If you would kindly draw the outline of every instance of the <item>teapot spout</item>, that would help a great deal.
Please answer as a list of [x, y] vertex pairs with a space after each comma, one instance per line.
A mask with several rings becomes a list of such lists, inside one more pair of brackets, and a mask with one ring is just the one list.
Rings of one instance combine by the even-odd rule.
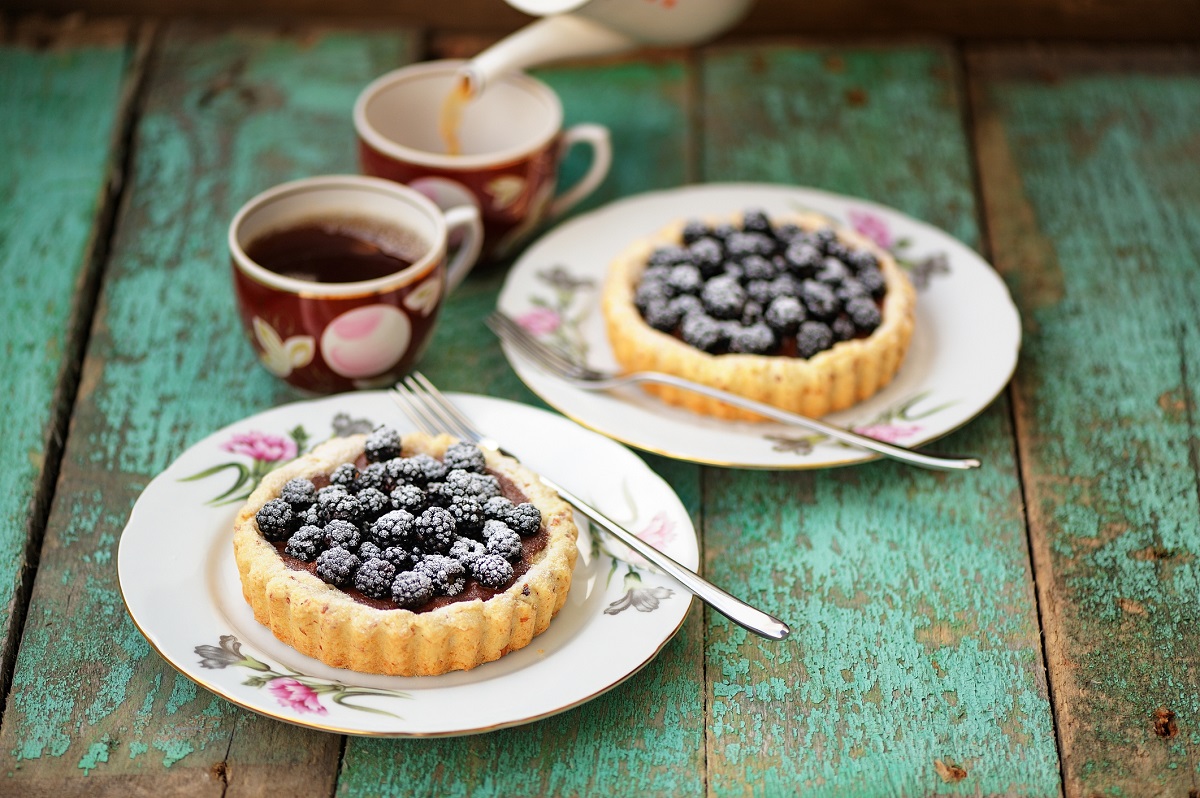
[[534, 22], [493, 45], [462, 66], [461, 74], [469, 84], [471, 96], [477, 96], [492, 81], [506, 73], [568, 58], [579, 58], [611, 54], [634, 48], [639, 43], [631, 37], [585, 18], [571, 15], [554, 15]]

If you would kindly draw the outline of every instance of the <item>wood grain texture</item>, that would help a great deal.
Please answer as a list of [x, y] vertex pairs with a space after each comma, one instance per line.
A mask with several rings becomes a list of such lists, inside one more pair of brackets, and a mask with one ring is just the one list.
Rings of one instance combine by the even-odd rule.
[[[939, 444], [938, 449], [978, 453], [986, 467], [966, 474], [935, 473], [884, 462], [815, 473], [706, 472], [704, 509], [706, 566], [714, 581], [744, 590], [793, 624], [793, 637], [781, 645], [761, 641], [718, 618], [711, 620], [707, 649], [710, 680], [709, 788], [714, 795], [967, 794], [1057, 795], [1059, 775], [1026, 543], [1023, 510], [1006, 403], [1003, 397], [968, 426]], [[715, 51], [704, 58], [704, 179], [792, 182], [872, 198], [938, 225], [970, 244], [979, 243], [955, 58], [944, 48], [782, 48]]]
[[1196, 406], [1198, 347], [1196, 266], [1200, 250], [1200, 52], [1183, 50], [1071, 50], [1011, 48], [973, 52], [969, 62], [982, 187], [998, 265], [1027, 309], [1027, 338], [1015, 383], [1015, 408], [1048, 659], [1069, 796], [1193, 795], [1200, 784], [1200, 638], [1195, 621], [1200, 614], [1200, 556]]
[[6, 463], [0, 498], [0, 690], [7, 687], [42, 532], [50, 502], [84, 340], [92, 315], [98, 271], [96, 229], [103, 227], [112, 205], [111, 174], [119, 155], [121, 124], [126, 105], [125, 76], [132, 59], [128, 26], [104, 26], [101, 32], [84, 25], [42, 27], [36, 39], [23, 27], [0, 39], [0, 153], [0, 282], [0, 370], [5, 388], [0, 391], [0, 416], [8, 421], [0, 438], [0, 462]]
[[[702, 794], [705, 715], [702, 688], [703, 615], [695, 606], [677, 637], [643, 670], [618, 688], [566, 713], [525, 726], [471, 737], [439, 740], [348, 740], [338, 787], [341, 798], [364, 798], [388, 793], [449, 796]], [[612, 173], [586, 207], [620, 196], [682, 183], [687, 177], [687, 153], [691, 152], [687, 70], [677, 58], [655, 64], [637, 63], [545, 70], [536, 73], [562, 96], [566, 124], [597, 122], [611, 127], [616, 155]], [[484, 265], [451, 296], [444, 310], [433, 343], [419, 367], [441, 388], [480, 393], [540, 404], [513, 373], [481, 319], [494, 307], [504, 275], [503, 265]], [[699, 523], [699, 468], [650, 457], [646, 460], [668, 480]], [[564, 181], [583, 165], [577, 161], [567, 166]]]
[[127, 616], [117, 587], [115, 551], [130, 508], [144, 485], [190, 444], [240, 417], [298, 397], [259, 367], [237, 324], [224, 243], [227, 223], [239, 205], [255, 193], [286, 178], [355, 168], [350, 112], [356, 93], [370, 78], [413, 57], [413, 35], [399, 30], [368, 34], [306, 29], [217, 31], [177, 27], [167, 34], [155, 54], [135, 140], [129, 188], [118, 226], [82, 376], [82, 382], [0, 739], [0, 749], [11, 755], [0, 777], [0, 794], [28, 796], [99, 795], [330, 795], [341, 742], [338, 737], [299, 729], [241, 711], [176, 674], [153, 652]]

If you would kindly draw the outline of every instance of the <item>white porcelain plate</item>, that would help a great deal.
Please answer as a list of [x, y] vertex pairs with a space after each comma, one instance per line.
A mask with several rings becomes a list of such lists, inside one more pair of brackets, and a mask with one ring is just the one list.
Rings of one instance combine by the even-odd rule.
[[[576, 353], [594, 367], [615, 370], [617, 365], [607, 341], [598, 300], [608, 264], [627, 245], [683, 217], [728, 215], [755, 206], [775, 215], [798, 210], [816, 211], [860, 232], [894, 254], [919, 287], [915, 331], [908, 354], [896, 378], [877, 395], [825, 420], [904, 446], [917, 446], [953, 431], [981, 412], [1005, 386], [1015, 369], [1020, 341], [1020, 318], [1007, 289], [994, 270], [973, 251], [944, 232], [878, 204], [805, 188], [763, 184], [706, 184], [644, 194], [621, 200], [556, 227], [524, 252], [507, 277], [497, 306], [531, 331]], [[716, 465], [777, 469], [804, 469], [846, 465], [878, 457], [797, 428], [771, 423], [728, 422], [667, 405], [635, 387], [612, 392], [587, 392], [544, 372], [507, 345], [504, 352], [522, 380], [549, 404], [585, 426], [633, 446], [678, 459]]]
[[[580, 552], [567, 602], [546, 631], [527, 647], [470, 671], [411, 678], [370, 675], [329, 667], [288, 647], [257, 622], [243, 597], [232, 551], [232, 522], [243, 499], [264, 473], [328, 438], [388, 424], [405, 433], [412, 427], [384, 392], [363, 392], [281, 406], [237, 422], [191, 447], [147, 486], [134, 508], [118, 549], [118, 578], [130, 615], [151, 644], [173, 667], [202, 686], [245, 708], [285, 721], [332, 732], [380, 736], [431, 736], [469, 734], [524, 723], [574, 707], [617, 685], [649, 662], [681, 626], [692, 597], [626, 550], [592, 535], [580, 517]], [[698, 567], [698, 546], [688, 515], [673, 491], [632, 452], [557, 415], [511, 402], [479, 396], [450, 395], [482, 429], [501, 433], [505, 442], [531, 469], [546, 473], [688, 567]]]

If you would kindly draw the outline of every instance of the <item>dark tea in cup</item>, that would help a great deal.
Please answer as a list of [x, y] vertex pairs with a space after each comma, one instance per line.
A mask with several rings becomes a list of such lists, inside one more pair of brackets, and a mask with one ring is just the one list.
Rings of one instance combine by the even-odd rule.
[[274, 273], [296, 279], [320, 283], [346, 283], [373, 280], [403, 271], [421, 258], [424, 244], [406, 232], [378, 224], [366, 218], [345, 217], [316, 220], [268, 233], [248, 243], [244, 249], [250, 259]]

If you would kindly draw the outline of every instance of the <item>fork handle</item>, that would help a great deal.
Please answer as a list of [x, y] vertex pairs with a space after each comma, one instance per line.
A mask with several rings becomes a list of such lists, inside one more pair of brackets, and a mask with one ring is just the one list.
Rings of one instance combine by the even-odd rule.
[[790, 634], [789, 626], [775, 617], [753, 607], [712, 584], [652, 546], [646, 543], [558, 484], [543, 476], [541, 482], [559, 494], [561, 498], [647, 560], [674, 578], [689, 591], [730, 620], [752, 632], [773, 640], [782, 640]]
[[967, 470], [980, 467], [981, 461], [974, 457], [958, 458], [923, 453], [868, 437], [809, 417], [798, 415], [758, 401], [670, 375], [656, 372], [639, 372], [623, 377], [619, 377], [611, 382], [631, 380], [657, 383], [692, 391], [754, 412], [782, 423], [806, 428], [855, 447], [865, 449], [890, 458], [929, 469], [942, 470]]

